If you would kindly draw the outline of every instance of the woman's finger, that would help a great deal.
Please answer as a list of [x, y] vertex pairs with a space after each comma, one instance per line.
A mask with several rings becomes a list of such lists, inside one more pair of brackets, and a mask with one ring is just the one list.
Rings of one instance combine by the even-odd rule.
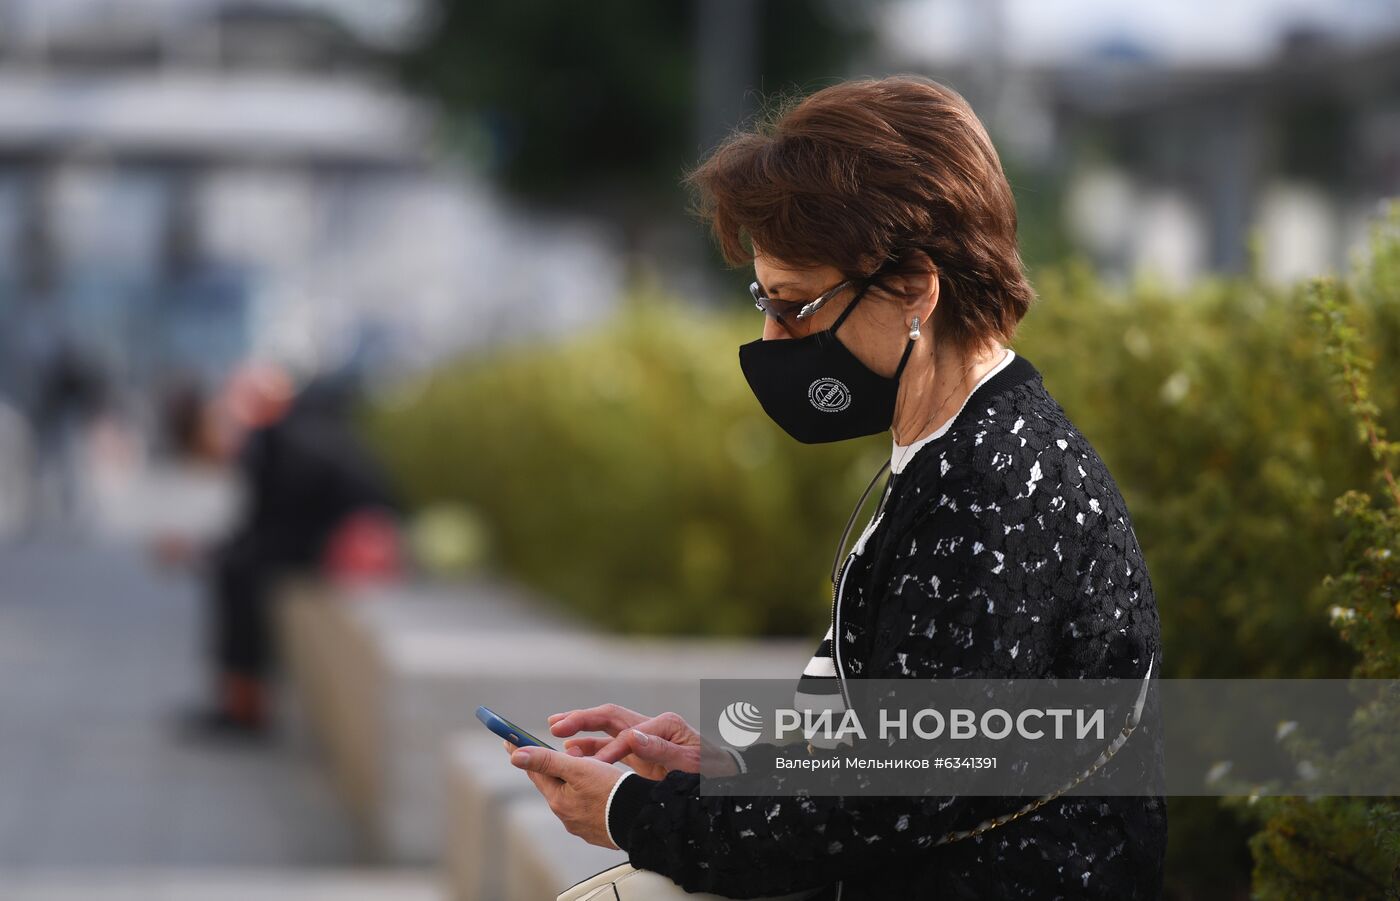
[[[665, 740], [668, 744], [685, 737], [685, 728], [677, 728], [677, 723], [684, 727], [684, 722], [674, 715], [664, 714], [632, 725], [616, 734], [612, 740], [607, 742], [593, 755], [606, 762], [613, 763], [617, 762], [625, 756], [648, 747], [648, 739]], [[654, 759], [644, 752], [637, 755], [648, 762]], [[656, 753], [656, 746], [650, 746], [650, 753]]]
[[614, 740], [607, 738], [587, 736], [571, 738], [564, 742], [564, 751], [573, 754], [577, 749], [577, 756], [595, 756], [599, 750]]
[[595, 730], [604, 730], [608, 724], [617, 725], [618, 731], [634, 723], [646, 720], [646, 716], [623, 706], [614, 704], [606, 704], [588, 708], [583, 708], [551, 715], [547, 720], [552, 727], [562, 722], [568, 722], [574, 729]]
[[560, 779], [527, 769], [523, 771], [532, 782], [543, 797], [552, 804], [556, 795], [566, 785]]
[[626, 736], [631, 733], [624, 733], [613, 739], [604, 739], [604, 744], [594, 752], [593, 757], [608, 763], [617, 763], [632, 753], [632, 748]]
[[630, 755], [642, 762], [659, 766], [667, 770], [680, 769], [689, 772], [698, 772], [698, 758], [693, 750], [659, 737], [634, 729], [628, 729], [595, 754], [594, 758], [609, 763], [615, 763]]
[[616, 704], [606, 704], [595, 707], [575, 710], [553, 715], [548, 718], [551, 734], [560, 737], [570, 736], [582, 731], [601, 731], [613, 735], [633, 725], [648, 720], [644, 715]]
[[[569, 739], [565, 742], [564, 751], [572, 756], [579, 757], [597, 757], [600, 750], [617, 740], [609, 738], [586, 737]], [[649, 778], [661, 778], [664, 774], [665, 770], [624, 751], [624, 755], [615, 760], [607, 760], [603, 762], [620, 763]]]
[[650, 736], [656, 736], [672, 742], [689, 744], [698, 739], [698, 733], [679, 715], [671, 712], [667, 712], [636, 723], [629, 723], [630, 727]]

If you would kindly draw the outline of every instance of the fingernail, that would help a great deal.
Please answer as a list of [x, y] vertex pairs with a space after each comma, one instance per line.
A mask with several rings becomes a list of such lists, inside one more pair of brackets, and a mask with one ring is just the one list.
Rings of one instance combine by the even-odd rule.
[[512, 764], [521, 767], [527, 765], [531, 759], [531, 755], [526, 751], [522, 749], [512, 754], [511, 759]]
[[637, 744], [641, 746], [647, 746], [651, 740], [649, 735], [634, 729], [632, 729]]

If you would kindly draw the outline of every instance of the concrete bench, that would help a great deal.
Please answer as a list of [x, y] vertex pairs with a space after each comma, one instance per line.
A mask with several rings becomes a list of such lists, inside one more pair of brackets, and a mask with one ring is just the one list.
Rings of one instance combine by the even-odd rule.
[[507, 884], [503, 863], [505, 856], [505, 811], [512, 802], [540, 797], [525, 775], [507, 763], [501, 741], [493, 736], [464, 732], [450, 740], [445, 757], [447, 802], [444, 871], [454, 901], [497, 901], [505, 897]]
[[[591, 845], [568, 833], [540, 797], [513, 800], [507, 805], [504, 821], [505, 854], [501, 864], [507, 879], [506, 891], [499, 897], [504, 901], [549, 901], [565, 888], [589, 876], [628, 860], [624, 853]], [[453, 895], [453, 901], [466, 901], [460, 896]]]
[[672, 710], [690, 719], [698, 715], [700, 678], [797, 678], [814, 647], [809, 641], [639, 640], [604, 636], [563, 619], [552, 617], [496, 586], [484, 583], [451, 590], [365, 590], [345, 594], [305, 585], [289, 589], [278, 612], [292, 682], [329, 757], [337, 785], [362, 828], [371, 856], [394, 863], [425, 863], [441, 859], [446, 824], [442, 759], [450, 737], [460, 730], [485, 733], [473, 716], [476, 705], [487, 704], [548, 741], [547, 714], [612, 701], [649, 714]]
[[451, 740], [446, 758], [448, 820], [444, 870], [452, 901], [501, 901], [505, 899], [548, 899], [580, 879], [626, 860], [624, 853], [591, 846], [565, 831], [527, 777], [509, 765], [499, 739], [464, 732]]

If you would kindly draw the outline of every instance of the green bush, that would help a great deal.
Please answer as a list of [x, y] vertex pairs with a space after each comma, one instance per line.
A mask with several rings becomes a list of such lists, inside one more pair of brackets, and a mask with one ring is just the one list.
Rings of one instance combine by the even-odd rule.
[[[433, 375], [412, 402], [374, 409], [369, 428], [412, 501], [462, 501], [486, 517], [499, 569], [611, 628], [650, 633], [817, 635], [829, 616], [831, 553], [847, 511], [890, 447], [885, 436], [832, 445], [800, 446], [767, 420], [741, 378], [736, 347], [757, 336], [757, 317], [709, 315], [655, 297], [637, 296], [614, 319], [562, 345], [515, 348], [461, 362]], [[1147, 558], [1163, 618], [1166, 676], [1341, 676], [1352, 656], [1326, 625], [1320, 577], [1337, 566], [1343, 527], [1330, 515], [1330, 499], [1367, 477], [1366, 451], [1336, 438], [1350, 428], [1310, 338], [1297, 290], [1271, 288], [1249, 279], [1210, 281], [1179, 297], [1144, 284], [1127, 293], [1107, 290], [1084, 266], [1070, 265], [1038, 276], [1040, 297], [1013, 345], [1042, 371], [1048, 388], [1104, 457], [1125, 496]], [[1400, 349], [1400, 303], [1393, 289], [1366, 295], [1371, 332], [1384, 344]], [[1396, 384], [1396, 353], [1377, 370], [1380, 384]]]
[[[1312, 317], [1319, 327], [1322, 354], [1334, 369], [1340, 402], [1350, 411], [1352, 430], [1372, 458], [1375, 495], [1356, 487], [1337, 497], [1334, 511], [1347, 527], [1343, 566], [1321, 584], [1332, 602], [1330, 622], [1359, 656], [1353, 675], [1359, 679], [1400, 680], [1400, 441], [1388, 440], [1380, 403], [1394, 403], [1394, 390], [1375, 393], [1373, 352], [1354, 319], [1356, 299], [1395, 294], [1400, 273], [1400, 242], [1377, 241], [1373, 261], [1356, 286], [1324, 278], [1309, 289]], [[1400, 798], [1330, 796], [1321, 791], [1317, 798], [1257, 796], [1236, 803], [1257, 817], [1262, 827], [1249, 843], [1254, 856], [1254, 896], [1261, 899], [1392, 899], [1400, 897]], [[1363, 770], [1393, 781], [1400, 773], [1400, 761], [1392, 751], [1400, 728], [1400, 697], [1385, 691], [1362, 705], [1353, 715], [1346, 746], [1327, 752], [1317, 735], [1290, 735], [1289, 750], [1316, 769], [1316, 784], [1325, 788], [1333, 777]]]
[[[1126, 296], [1108, 293], [1083, 267], [1068, 267], [1040, 279], [1041, 304], [1031, 313], [1018, 346], [1042, 370], [1048, 388], [1103, 456], [1125, 497], [1148, 562], [1163, 620], [1164, 674], [1176, 677], [1343, 676], [1351, 658], [1318, 616], [1325, 607], [1317, 585], [1338, 558], [1342, 529], [1330, 514], [1330, 498], [1367, 477], [1365, 451], [1335, 437], [1346, 430], [1345, 414], [1329, 389], [1327, 370], [1311, 344], [1298, 290], [1273, 288], [1249, 279], [1206, 281], [1184, 296], [1172, 296], [1145, 284]], [[1378, 313], [1396, 321], [1395, 305]]]
[[562, 346], [507, 350], [437, 373], [407, 405], [381, 407], [371, 417], [371, 432], [411, 501], [453, 500], [468, 503], [491, 523], [497, 565], [511, 576], [608, 627], [638, 633], [820, 635], [829, 614], [829, 566], [845, 515], [889, 450], [889, 438], [811, 447], [797, 445], [765, 418], [738, 370], [737, 347], [759, 335], [760, 318], [706, 316], [655, 297], [637, 297], [615, 320]]

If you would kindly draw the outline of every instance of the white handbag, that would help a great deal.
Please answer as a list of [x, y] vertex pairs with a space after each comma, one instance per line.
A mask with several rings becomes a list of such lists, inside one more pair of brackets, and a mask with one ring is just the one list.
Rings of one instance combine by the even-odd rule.
[[[560, 893], [556, 901], [725, 901], [722, 896], [706, 893], [689, 893], [663, 875], [651, 871], [634, 868], [630, 863], [622, 863], [593, 875]], [[816, 894], [820, 889], [810, 889], [801, 892], [764, 899], [759, 901], [800, 901]]]

